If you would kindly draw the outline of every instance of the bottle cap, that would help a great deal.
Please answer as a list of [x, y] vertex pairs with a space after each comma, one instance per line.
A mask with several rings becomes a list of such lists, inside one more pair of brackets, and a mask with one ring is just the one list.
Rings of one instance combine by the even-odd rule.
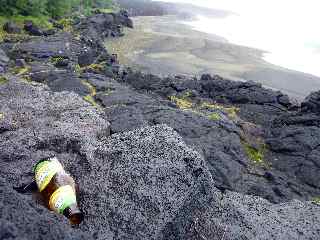
[[63, 211], [63, 215], [69, 219], [72, 225], [77, 225], [79, 224], [83, 221], [84, 217], [83, 213], [80, 211], [76, 204], [74, 204], [68, 207]]

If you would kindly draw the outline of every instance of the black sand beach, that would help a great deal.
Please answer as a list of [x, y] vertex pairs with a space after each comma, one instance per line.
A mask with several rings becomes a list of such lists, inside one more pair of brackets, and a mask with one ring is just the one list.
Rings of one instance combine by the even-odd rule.
[[175, 16], [152, 16], [150, 17], [133, 17], [135, 29], [127, 29], [125, 37], [115, 40], [107, 39], [106, 44], [107, 48], [118, 54], [121, 63], [127, 65], [134, 66], [144, 71], [165, 76], [175, 74], [196, 75], [200, 75], [204, 73], [217, 74], [233, 80], [251, 80], [262, 83], [264, 86], [283, 91], [299, 101], [311, 92], [320, 88], [320, 78], [315, 76], [283, 68], [269, 63], [262, 59], [264, 53], [262, 50], [231, 44], [224, 38], [214, 35], [204, 33], [194, 30], [189, 26], [184, 24]]

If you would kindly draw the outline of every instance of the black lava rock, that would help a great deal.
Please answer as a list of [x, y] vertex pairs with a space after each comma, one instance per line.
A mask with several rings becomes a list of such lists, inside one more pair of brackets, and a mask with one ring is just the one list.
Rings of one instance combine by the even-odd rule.
[[30, 35], [39, 36], [43, 36], [44, 34], [44, 32], [37, 26], [31, 21], [25, 21], [24, 24], [24, 30], [30, 34]]
[[21, 28], [18, 27], [15, 23], [11, 22], [6, 22], [3, 26], [3, 30], [6, 32], [10, 34], [20, 34], [21, 32]]
[[301, 106], [302, 106], [303, 111], [312, 112], [320, 114], [320, 91], [316, 92], [314, 92], [309, 95], [302, 104]]

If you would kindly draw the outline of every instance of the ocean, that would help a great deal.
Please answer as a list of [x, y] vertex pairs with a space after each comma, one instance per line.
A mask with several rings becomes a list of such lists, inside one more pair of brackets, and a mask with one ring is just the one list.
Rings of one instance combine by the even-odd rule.
[[169, 2], [182, 2], [202, 6], [209, 8], [226, 10], [232, 12], [228, 17], [222, 18], [209, 18], [202, 16], [198, 16], [197, 20], [190, 22], [184, 22], [197, 30], [208, 33], [212, 33], [224, 37], [230, 42], [236, 44], [260, 49], [265, 51], [264, 58], [267, 62], [290, 69], [307, 73], [320, 77], [320, 32], [319, 28], [320, 16], [319, 12], [320, 4], [320, 0], [308, 0], [304, 1], [298, 0], [217, 0], [198, 0], [194, 1], [188, 0], [163, 0]]

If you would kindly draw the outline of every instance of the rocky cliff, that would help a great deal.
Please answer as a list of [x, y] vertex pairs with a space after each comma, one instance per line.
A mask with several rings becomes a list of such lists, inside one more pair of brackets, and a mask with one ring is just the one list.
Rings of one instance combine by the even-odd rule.
[[[288, 97], [280, 92], [269, 90], [254, 82], [235, 82], [216, 76], [204, 75], [199, 79], [182, 76], [163, 78], [123, 68], [114, 56], [103, 47], [103, 40], [113, 37], [121, 37], [123, 27], [133, 27], [126, 11], [115, 14], [100, 14], [75, 22], [65, 30], [55, 30], [49, 35], [37, 36], [8, 34], [0, 48], [0, 239], [228, 239], [320, 239], [320, 208], [318, 204], [320, 193], [320, 121], [320, 92], [314, 92], [300, 105], [293, 104]], [[79, 198], [80, 206], [86, 216], [79, 228], [71, 228], [65, 218], [49, 211], [31, 194], [20, 194], [14, 189], [33, 179], [32, 168], [39, 158], [55, 154], [75, 178], [80, 187]]]

